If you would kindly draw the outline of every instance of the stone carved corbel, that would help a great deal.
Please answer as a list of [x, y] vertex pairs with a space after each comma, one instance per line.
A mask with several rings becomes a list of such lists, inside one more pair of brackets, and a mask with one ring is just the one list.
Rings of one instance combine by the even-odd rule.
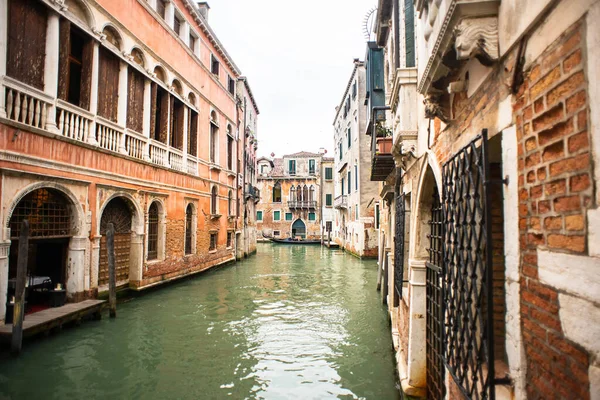
[[431, 94], [424, 97], [423, 102], [425, 106], [425, 118], [432, 119], [436, 118], [440, 119], [443, 123], [448, 123], [448, 118], [442, 108], [439, 95]]
[[92, 32], [97, 36], [100, 41], [104, 41], [106, 39], [106, 35], [101, 31], [95, 28], [92, 28]]
[[151, 78], [156, 78], [157, 76], [155, 72], [154, 74], [154, 71], [150, 69], [147, 69], [146, 71]]
[[135, 61], [134, 60], [134, 58], [132, 54], [126, 51], [122, 51], [122, 56], [123, 54], [124, 58], [131, 62]]
[[488, 66], [497, 61], [499, 56], [498, 43], [498, 17], [477, 17], [475, 18], [465, 18], [461, 20], [454, 30], [455, 40], [455, 47], [458, 60], [466, 60], [470, 58], [475, 57], [484, 65]]
[[61, 12], [65, 12], [68, 8], [65, 3], [65, 0], [51, 0], [51, 3], [55, 5], [59, 8]]

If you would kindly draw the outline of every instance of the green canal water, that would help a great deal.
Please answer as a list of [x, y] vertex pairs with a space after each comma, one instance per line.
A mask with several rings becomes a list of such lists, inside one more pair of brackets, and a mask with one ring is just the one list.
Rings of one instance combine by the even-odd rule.
[[5, 355], [0, 359], [0, 399], [329, 399], [398, 399], [390, 334], [386, 314], [376, 290], [376, 262], [362, 261], [339, 251], [332, 251], [315, 246], [295, 246], [260, 244], [257, 254], [244, 261], [217, 269], [146, 294], [119, 305], [117, 318], [111, 321], [106, 314], [101, 321], [91, 321], [48, 338], [27, 343], [20, 357], [13, 359]]

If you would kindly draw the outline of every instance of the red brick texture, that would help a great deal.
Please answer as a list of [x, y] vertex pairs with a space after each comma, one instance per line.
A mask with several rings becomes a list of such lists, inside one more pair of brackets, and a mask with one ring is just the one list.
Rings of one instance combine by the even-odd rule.
[[584, 24], [578, 23], [569, 29], [536, 60], [529, 71], [513, 105], [516, 119], [519, 145], [519, 173], [521, 272], [521, 311], [523, 336], [527, 361], [526, 391], [529, 399], [589, 399], [589, 355], [579, 346], [565, 338], [558, 315], [559, 307], [557, 291], [541, 283], [538, 278], [537, 250], [541, 249], [578, 254], [586, 254], [586, 211], [591, 203], [592, 189], [592, 168], [587, 120], [589, 114], [584, 54]]

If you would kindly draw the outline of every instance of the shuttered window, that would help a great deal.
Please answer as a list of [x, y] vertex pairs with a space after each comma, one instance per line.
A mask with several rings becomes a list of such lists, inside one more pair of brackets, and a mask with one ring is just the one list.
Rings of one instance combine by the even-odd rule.
[[326, 206], [332, 206], [332, 194], [326, 194]]
[[165, 19], [166, 11], [166, 1], [164, 0], [158, 0], [157, 3], [157, 10], [156, 10], [160, 16], [164, 19]]
[[413, 0], [405, 0], [405, 37], [406, 59], [406, 67], [415, 67], [415, 42], [414, 35], [414, 7]]
[[135, 131], [139, 133], [143, 133], [144, 98], [144, 92], [145, 80], [144, 76], [133, 67], [129, 66], [128, 69], [128, 82], [127, 128]]
[[183, 151], [184, 120], [184, 104], [180, 100], [173, 96], [170, 96], [171, 115], [170, 134], [170, 146]]
[[81, 30], [62, 17], [60, 23], [60, 32], [58, 92], [58, 97], [68, 102], [84, 109], [89, 109], [90, 104], [92, 69], [93, 47], [93, 43], [91, 38]]
[[164, 89], [154, 82], [151, 85], [151, 106], [150, 137], [165, 144], [167, 144], [167, 139], [168, 116], [169, 108], [168, 101], [169, 95]]
[[197, 154], [197, 148], [198, 126], [198, 113], [192, 109], [188, 109], [188, 147], [187, 151], [189, 155], [196, 156]]
[[8, 26], [1, 27], [8, 30], [7, 69], [7, 75], [24, 83], [40, 90], [44, 90], [44, 75], [45, 53], [47, 22], [48, 15], [46, 7], [40, 2], [36, 0], [9, 0], [8, 15]]
[[348, 128], [347, 135], [348, 148], [351, 148], [352, 141], [351, 128]]
[[328, 180], [332, 180], [333, 178], [332, 168], [328, 167], [326, 167], [325, 170], [325, 179]]
[[347, 176], [347, 186], [348, 194], [352, 193], [351, 192], [352, 182], [351, 176], [351, 172], [349, 171], [348, 171]]
[[99, 52], [99, 68], [98, 103], [98, 115], [117, 123], [118, 99], [119, 73], [120, 61], [118, 57], [105, 48], [100, 47]]

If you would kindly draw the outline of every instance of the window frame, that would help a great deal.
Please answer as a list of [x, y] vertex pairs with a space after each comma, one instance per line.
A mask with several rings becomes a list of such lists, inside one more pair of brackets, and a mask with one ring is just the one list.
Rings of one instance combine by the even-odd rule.
[[261, 210], [257, 210], [256, 213], [256, 221], [258, 222], [262, 222], [263, 220], [263, 211]]
[[[289, 212], [285, 212], [284, 215], [284, 220], [287, 221], [293, 221], [293, 213]], [[289, 219], [288, 217], [289, 215]]]
[[[274, 223], [276, 220], [277, 222], [281, 221], [281, 210], [273, 210], [273, 219]], [[279, 217], [278, 218], [274, 218], [276, 217], [276, 213]]]
[[[316, 221], [316, 213], [314, 212], [309, 212], [308, 215], [308, 221]], [[312, 219], [311, 217], [312, 215]]]
[[209, 241], [209, 252], [216, 252], [218, 247], [218, 231], [216, 232], [210, 232]]
[[[333, 168], [331, 167], [325, 167], [325, 179], [326, 181], [330, 181], [333, 180]], [[328, 173], [329, 171], [329, 175]]]

